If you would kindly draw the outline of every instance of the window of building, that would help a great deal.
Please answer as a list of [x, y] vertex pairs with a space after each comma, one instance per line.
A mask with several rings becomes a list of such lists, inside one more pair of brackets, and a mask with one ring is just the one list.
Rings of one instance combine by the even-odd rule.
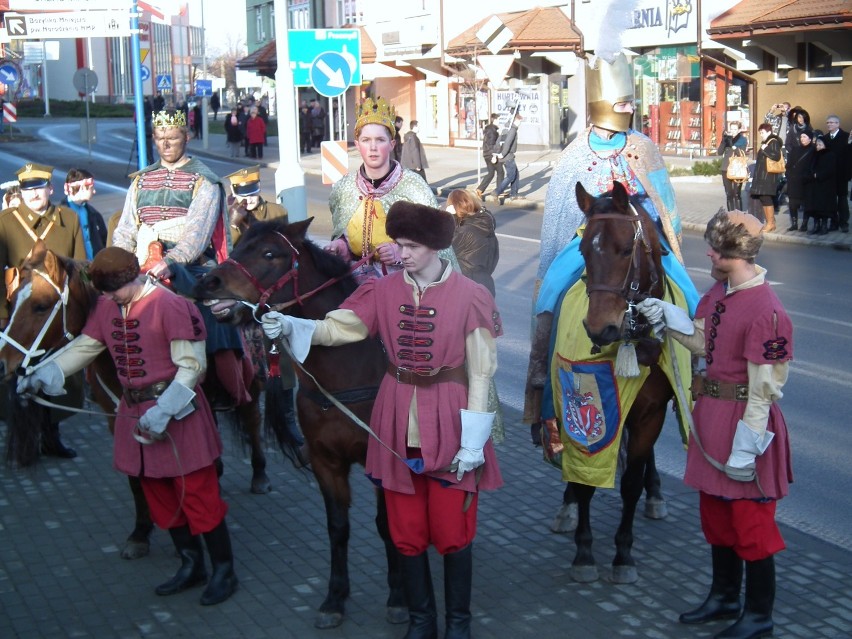
[[356, 24], [362, 22], [362, 13], [359, 8], [359, 0], [337, 0], [337, 11], [338, 25], [351, 24]]
[[303, 1], [294, 1], [289, 4], [288, 9], [288, 26], [292, 29], [310, 29], [310, 4], [305, 0]]
[[274, 4], [271, 4], [270, 7], [269, 30], [270, 30], [270, 40], [275, 39], [275, 13]]
[[255, 8], [255, 18], [256, 24], [255, 28], [256, 38], [256, 42], [262, 42], [266, 40], [264, 25], [263, 20], [263, 15], [262, 8], [263, 7], [259, 6]]
[[774, 74], [775, 82], [788, 82], [789, 65], [780, 64], [779, 58], [771, 53], [764, 51], [763, 54], [763, 68], [772, 71]]
[[832, 55], [827, 51], [814, 43], [803, 43], [805, 62], [805, 67], [808, 79], [823, 79], [842, 80], [842, 69], [832, 63]]

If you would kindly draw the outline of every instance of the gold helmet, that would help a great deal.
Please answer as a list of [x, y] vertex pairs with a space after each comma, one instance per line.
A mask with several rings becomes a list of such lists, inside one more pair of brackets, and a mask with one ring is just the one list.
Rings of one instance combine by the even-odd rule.
[[630, 126], [632, 118], [632, 113], [615, 113], [614, 108], [615, 103], [634, 101], [634, 83], [631, 67], [624, 54], [620, 52], [610, 64], [599, 57], [594, 67], [586, 67], [586, 88], [587, 92], [589, 117], [591, 124], [612, 131], [627, 131]]

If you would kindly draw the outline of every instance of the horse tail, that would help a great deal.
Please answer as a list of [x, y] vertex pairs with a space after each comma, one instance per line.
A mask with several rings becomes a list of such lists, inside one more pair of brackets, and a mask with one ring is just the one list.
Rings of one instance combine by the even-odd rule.
[[304, 468], [308, 462], [302, 452], [304, 440], [297, 424], [294, 392], [294, 388], [285, 388], [280, 375], [269, 375], [266, 384], [264, 416], [264, 431], [267, 437], [274, 437], [281, 451], [293, 464], [297, 468]]

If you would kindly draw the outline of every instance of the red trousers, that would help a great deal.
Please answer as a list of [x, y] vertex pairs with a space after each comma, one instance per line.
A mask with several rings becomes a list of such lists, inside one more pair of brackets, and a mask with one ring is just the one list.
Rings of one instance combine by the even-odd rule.
[[469, 545], [475, 538], [478, 496], [474, 494], [467, 512], [462, 510], [468, 493], [458, 489], [443, 487], [439, 481], [420, 475], [412, 474], [415, 491], [414, 495], [384, 490], [391, 537], [399, 552], [408, 556], [415, 556], [424, 553], [431, 543], [442, 555], [459, 551]]
[[226, 515], [228, 508], [226, 503], [221, 499], [217, 474], [214, 464], [183, 476], [168, 478], [157, 478], [141, 477], [141, 483], [154, 523], [163, 530], [188, 525], [193, 535], [205, 533], [215, 529]]
[[786, 548], [775, 519], [776, 501], [760, 502], [744, 499], [726, 500], [701, 492], [700, 497], [700, 512], [702, 529], [709, 544], [733, 548], [739, 557], [747, 561], [755, 561], [764, 559]]

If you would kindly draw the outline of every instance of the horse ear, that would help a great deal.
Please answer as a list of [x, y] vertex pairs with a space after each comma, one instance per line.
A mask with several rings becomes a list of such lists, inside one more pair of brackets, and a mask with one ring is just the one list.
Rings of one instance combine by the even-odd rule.
[[617, 181], [613, 181], [612, 196], [613, 202], [618, 210], [623, 211], [628, 210], [630, 205], [628, 192], [622, 183]]
[[306, 238], [307, 231], [314, 218], [312, 217], [305, 220], [291, 223], [288, 229], [290, 233], [293, 237], [298, 237], [302, 239]]
[[34, 263], [44, 263], [46, 255], [48, 252], [45, 242], [41, 239], [37, 239], [33, 247], [28, 254], [27, 259], [28, 260]]
[[586, 214], [591, 208], [593, 200], [592, 196], [586, 191], [582, 184], [578, 181], [575, 188], [576, 196], [579, 207]]

